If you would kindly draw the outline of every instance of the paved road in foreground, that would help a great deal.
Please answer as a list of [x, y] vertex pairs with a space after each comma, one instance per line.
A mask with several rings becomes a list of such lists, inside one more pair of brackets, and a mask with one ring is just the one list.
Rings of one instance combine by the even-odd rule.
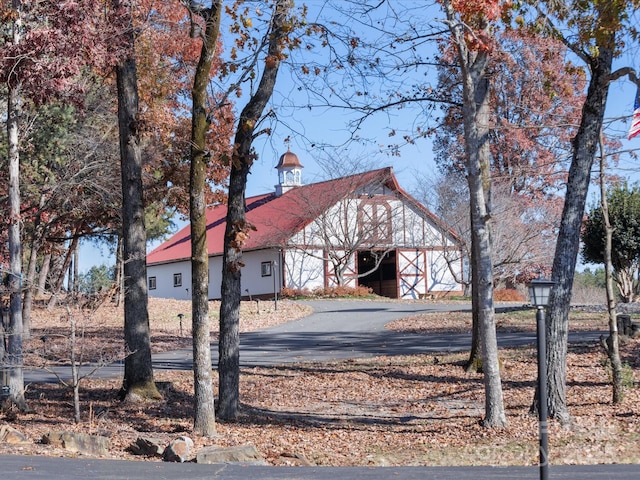
[[[453, 480], [534, 479], [539, 478], [539, 467], [379, 467], [375, 468], [359, 467], [278, 467], [264, 466], [179, 464], [155, 462], [86, 459], [82, 458], [75, 459], [29, 456], [0, 456], [0, 465], [3, 480], [74, 480], [78, 479], [105, 480], [159, 480], [163, 479], [218, 480], [372, 480]], [[593, 465], [589, 466], [553, 466], [549, 467], [550, 479], [579, 480], [637, 480], [640, 476], [640, 465]]]
[[[439, 311], [469, 311], [470, 305], [447, 305], [443, 304], [353, 301], [311, 301], [306, 303], [314, 308], [314, 313], [302, 319], [260, 331], [241, 335], [241, 362], [242, 366], [267, 365], [307, 361], [324, 361], [375, 356], [464, 350], [469, 348], [470, 335], [415, 335], [392, 332], [384, 329], [384, 325], [394, 320], [415, 314]], [[163, 479], [224, 480], [258, 479], [265, 480], [334, 480], [339, 479], [366, 480], [457, 480], [532, 479], [539, 478], [539, 467], [348, 467], [287, 467], [223, 465], [172, 464], [156, 462], [58, 458], [31, 456], [0, 456], [1, 478], [9, 480], [116, 479], [159, 480]], [[640, 478], [640, 465], [595, 465], [591, 466], [550, 466], [550, 479], [611, 479], [628, 480]], [[154, 355], [154, 367], [158, 369], [192, 369], [191, 348]], [[535, 336], [526, 333], [506, 334], [498, 334], [499, 343], [504, 346], [532, 343]], [[25, 376], [28, 382], [56, 381], [56, 376], [44, 371], [26, 371]], [[122, 376], [122, 365], [113, 365], [96, 371], [98, 376]], [[586, 341], [598, 339], [600, 333], [582, 333], [570, 336], [570, 341]], [[212, 345], [213, 363], [217, 363], [217, 345]], [[532, 309], [532, 325], [536, 315]]]

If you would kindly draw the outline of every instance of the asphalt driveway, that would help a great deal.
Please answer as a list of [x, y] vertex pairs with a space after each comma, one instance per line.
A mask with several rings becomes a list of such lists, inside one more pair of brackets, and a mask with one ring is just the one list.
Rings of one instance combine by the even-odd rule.
[[[315, 300], [302, 302], [314, 308], [312, 314], [298, 320], [259, 331], [241, 334], [240, 339], [241, 346], [240, 361], [242, 367], [275, 365], [286, 363], [328, 361], [370, 357], [382, 355], [402, 355], [469, 350], [471, 339], [470, 334], [452, 334], [420, 335], [390, 331], [384, 328], [389, 322], [416, 314], [443, 311], [471, 311], [470, 303], [445, 304], [440, 303], [351, 300]], [[153, 355], [154, 369], [192, 370], [192, 348], [188, 348]], [[532, 333], [498, 333], [499, 346], [514, 346], [532, 343], [536, 340]], [[57, 382], [55, 374], [40, 370], [26, 370], [25, 377], [26, 382]], [[102, 377], [123, 376], [123, 366], [121, 362], [98, 369], [95, 374]], [[580, 341], [598, 340], [600, 332], [580, 332]], [[217, 344], [212, 344], [212, 362], [216, 368], [218, 355]], [[57, 371], [62, 377], [69, 378], [68, 368], [60, 367]], [[535, 320], [535, 312], [531, 309], [532, 324]], [[571, 334], [569, 340], [574, 341], [578, 338]]]
[[[422, 335], [390, 331], [384, 327], [392, 321], [417, 314], [442, 311], [455, 312], [467, 312], [471, 310], [471, 304], [451, 304], [416, 302], [392, 302], [328, 300], [315, 300], [302, 302], [312, 307], [314, 313], [301, 319], [259, 331], [241, 334], [240, 339], [241, 347], [240, 360], [241, 366], [266, 366], [286, 363], [331, 361], [368, 357], [463, 351], [470, 348], [471, 334], [444, 334]], [[191, 369], [191, 349], [154, 355], [154, 367], [161, 369]], [[529, 344], [535, 342], [535, 333], [511, 333], [499, 332], [498, 344], [503, 347]], [[600, 332], [580, 332], [579, 336], [570, 334], [569, 341], [581, 341], [598, 340]], [[212, 362], [217, 365], [217, 345], [212, 345]], [[531, 308], [532, 324], [535, 323], [535, 313]]]

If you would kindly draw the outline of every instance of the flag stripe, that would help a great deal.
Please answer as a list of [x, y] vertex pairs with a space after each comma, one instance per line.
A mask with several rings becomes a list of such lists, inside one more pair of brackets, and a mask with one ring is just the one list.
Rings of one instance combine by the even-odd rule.
[[629, 140], [640, 134], [640, 87], [639, 85], [636, 95], [634, 107], [634, 111], [630, 128], [628, 134], [628, 138]]

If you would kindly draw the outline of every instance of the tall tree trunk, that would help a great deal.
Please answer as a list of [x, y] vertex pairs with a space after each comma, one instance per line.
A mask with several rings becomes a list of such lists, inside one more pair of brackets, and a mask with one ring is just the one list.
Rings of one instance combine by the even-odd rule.
[[[20, 195], [20, 167], [19, 146], [20, 84], [14, 84], [11, 77], [7, 84], [7, 133], [8, 137], [9, 197], [8, 241], [9, 253], [9, 269], [8, 284], [10, 299], [10, 306], [7, 349], [5, 353], [6, 359], [5, 363], [9, 370], [9, 377], [8, 381], [10, 401], [22, 410], [26, 410], [26, 402], [24, 396], [23, 343], [22, 290], [22, 269]], [[13, 43], [18, 44], [21, 40], [21, 2], [17, 0], [12, 0], [12, 7], [17, 11], [17, 17], [13, 22]]]
[[38, 284], [38, 295], [42, 296], [46, 292], [47, 286], [47, 282], [50, 270], [51, 263], [52, 259], [52, 255], [49, 251], [44, 255], [41, 269], [39, 273]]
[[64, 257], [64, 260], [60, 269], [54, 285], [51, 287], [51, 296], [49, 300], [47, 308], [50, 310], [56, 305], [58, 298], [63, 286], [64, 280], [69, 269], [74, 252], [77, 247], [79, 241], [78, 236], [74, 234], [69, 247]]
[[114, 299], [116, 306], [120, 306], [124, 300], [124, 282], [123, 247], [123, 243], [122, 236], [120, 233], [117, 238], [116, 253], [115, 274], [115, 297]]
[[[478, 294], [479, 290], [477, 283], [479, 276], [477, 271], [478, 267], [477, 263], [472, 261], [470, 265], [471, 269], [472, 321], [472, 330], [470, 354], [465, 367], [465, 372], [476, 372], [480, 373], [482, 370], [482, 342], [479, 306], [479, 298]], [[471, 250], [474, 251], [473, 243], [475, 239], [473, 235], [471, 240], [472, 244]]]
[[192, 318], [194, 385], [194, 432], [204, 436], [212, 436], [216, 435], [214, 395], [210, 343], [210, 324], [208, 298], [208, 289], [209, 285], [205, 187], [207, 178], [207, 160], [206, 137], [210, 124], [207, 115], [207, 91], [220, 28], [222, 2], [213, 0], [210, 8], [199, 12], [204, 18], [206, 25], [199, 61], [196, 69], [192, 91], [192, 120], [190, 164], [190, 222], [191, 228]]
[[615, 45], [615, 32], [601, 33], [597, 38], [599, 56], [590, 58], [591, 77], [578, 131], [573, 141], [572, 161], [570, 166], [564, 204], [553, 263], [552, 280], [556, 283], [551, 293], [549, 304], [549, 313], [546, 318], [546, 340], [548, 411], [550, 416], [564, 423], [568, 422], [570, 418], [566, 402], [566, 363], [568, 335], [568, 320], [572, 288], [579, 249], [580, 235], [592, 167], [603, 122]]
[[[125, 300], [124, 305], [124, 336], [127, 355], [125, 359], [123, 384], [121, 393], [124, 398], [132, 400], [137, 397], [150, 398], [161, 398], [154, 381], [151, 357], [150, 334], [146, 277], [146, 233], [145, 229], [142, 175], [142, 164], [140, 144], [137, 72], [134, 50], [134, 27], [130, 25], [126, 33], [128, 44], [128, 55], [116, 66], [118, 102], [118, 115], [122, 192], [123, 247]], [[132, 6], [130, 1], [116, 1], [117, 6], [125, 8], [127, 12], [131, 12]]]
[[34, 238], [32, 238], [31, 247], [29, 255], [29, 261], [27, 269], [26, 284], [24, 293], [22, 313], [23, 311], [23, 333], [26, 340], [30, 339], [30, 330], [31, 316], [35, 286], [35, 281], [37, 266], [37, 259], [40, 243]]
[[30, 322], [34, 296], [36, 287], [35, 282], [37, 270], [37, 261], [42, 242], [43, 230], [41, 226], [41, 212], [45, 202], [45, 196], [42, 194], [39, 204], [39, 209], [34, 220], [34, 226], [30, 244], [31, 246], [27, 270], [26, 285], [23, 301], [23, 332], [25, 340], [30, 338]]
[[228, 206], [224, 244], [220, 317], [219, 362], [219, 402], [218, 415], [223, 420], [235, 420], [238, 414], [239, 398], [239, 350], [239, 314], [241, 295], [242, 242], [252, 227], [246, 223], [245, 208], [245, 196], [247, 176], [255, 157], [252, 147], [255, 128], [273, 92], [280, 63], [283, 39], [286, 34], [286, 20], [292, 5], [292, 0], [276, 0], [272, 19], [267, 58], [259, 85], [242, 111], [235, 136], [228, 195]]
[[[450, 1], [446, 0], [443, 4], [458, 57], [463, 87], [463, 115], [467, 178], [469, 187], [471, 220], [472, 242], [471, 262], [475, 264], [473, 285], [477, 291], [473, 293], [472, 298], [476, 304], [482, 344], [482, 364], [485, 386], [485, 418], [483, 423], [487, 427], [501, 427], [507, 424], [500, 376], [493, 296], [493, 269], [490, 224], [491, 219], [490, 192], [489, 110], [489, 84], [486, 69], [490, 53], [484, 49], [473, 50], [467, 45], [463, 28], [455, 14]], [[481, 19], [477, 28], [487, 32], [490, 25]]]
[[[488, 111], [488, 80], [483, 72], [475, 71], [480, 75], [473, 80], [474, 90], [468, 97], [473, 98], [473, 104], [465, 118], [467, 158], [467, 168], [470, 197], [473, 255], [472, 262], [476, 265], [477, 281], [477, 293], [474, 297], [477, 303], [479, 325], [482, 348], [482, 367], [485, 383], [485, 415], [484, 424], [488, 427], [498, 427], [507, 425], [502, 392], [495, 322], [495, 312], [493, 300], [493, 264], [492, 259], [491, 226], [488, 135], [489, 116]], [[470, 107], [469, 102], [464, 102]]]
[[619, 334], [617, 324], [616, 306], [613, 277], [614, 271], [612, 260], [612, 239], [614, 230], [611, 224], [609, 215], [605, 177], [606, 165], [606, 158], [604, 148], [604, 136], [601, 132], [599, 144], [600, 148], [600, 173], [599, 177], [601, 200], [601, 205], [606, 237], [605, 240], [605, 267], [606, 289], [609, 324], [609, 337], [603, 342], [603, 346], [610, 360], [612, 373], [612, 400], [614, 404], [622, 403], [624, 395], [622, 376], [622, 364], [619, 351]]
[[79, 290], [79, 270], [80, 246], [77, 247], [74, 253], [72, 268], [73, 268], [72, 275], [73, 280], [72, 281], [72, 285], [70, 289], [75, 297], [77, 297]]

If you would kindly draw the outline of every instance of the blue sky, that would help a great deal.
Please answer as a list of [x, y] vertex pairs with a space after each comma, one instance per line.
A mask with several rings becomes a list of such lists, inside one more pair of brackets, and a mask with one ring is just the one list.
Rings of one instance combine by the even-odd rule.
[[[429, 177], [435, 170], [430, 139], [418, 140], [415, 145], [406, 145], [400, 148], [400, 156], [390, 156], [379, 148], [398, 139], [389, 137], [389, 131], [403, 125], [411, 126], [416, 121], [417, 110], [408, 109], [374, 116], [361, 125], [358, 135], [369, 140], [366, 144], [353, 145], [347, 150], [332, 150], [318, 145], [336, 145], [345, 142], [349, 136], [346, 124], [354, 116], [343, 110], [326, 108], [304, 109], [287, 107], [301, 101], [300, 81], [286, 67], [279, 74], [272, 106], [284, 123], [276, 125], [271, 136], [259, 137], [254, 144], [259, 157], [253, 166], [247, 185], [247, 197], [272, 191], [278, 179], [275, 168], [280, 155], [290, 148], [299, 158], [304, 167], [303, 182], [310, 183], [324, 179], [330, 174], [323, 169], [319, 160], [328, 155], [338, 156], [344, 165], [359, 162], [371, 168], [392, 166], [401, 186], [410, 193], [415, 191], [421, 178]], [[612, 121], [609, 130], [622, 139], [624, 149], [640, 149], [640, 136], [627, 142], [626, 134], [633, 108], [636, 87], [624, 77], [611, 85], [608, 100], [607, 118]], [[113, 258], [106, 248], [101, 249], [86, 245], [81, 250], [80, 270], [85, 273], [92, 265], [113, 264]], [[637, 163], [628, 155], [624, 155], [614, 172], [636, 181], [639, 177]], [[617, 65], [637, 65], [637, 48], [624, 52]], [[317, 7], [325, 2], [311, 1], [312, 6]], [[596, 200], [595, 194], [590, 194], [589, 203]], [[243, 105], [242, 98], [237, 101], [240, 109]], [[420, 71], [420, 81], [425, 81]]]

